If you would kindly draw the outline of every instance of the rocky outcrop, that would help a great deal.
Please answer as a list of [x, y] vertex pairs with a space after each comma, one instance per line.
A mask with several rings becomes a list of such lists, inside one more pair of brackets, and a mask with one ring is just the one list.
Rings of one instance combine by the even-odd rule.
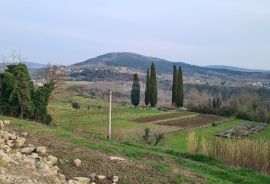
[[[36, 147], [32, 145], [26, 145], [26, 138], [22, 136], [28, 136], [27, 132], [23, 132], [20, 137], [16, 133], [4, 129], [6, 124], [7, 126], [10, 122], [6, 120], [2, 122], [0, 119], [0, 184], [12, 184], [16, 183], [21, 184], [106, 184], [118, 183], [119, 178], [116, 176], [107, 177], [102, 175], [98, 175], [98, 176], [94, 173], [90, 173], [90, 178], [86, 177], [75, 177], [71, 179], [67, 180], [64, 175], [60, 173], [57, 164], [58, 158], [48, 153], [46, 147], [42, 146]], [[77, 167], [81, 167], [82, 160], [76, 159], [75, 158], [74, 163]]]
[[229, 130], [224, 131], [220, 132], [217, 133], [216, 136], [223, 137], [239, 137], [248, 136], [248, 135], [262, 131], [267, 125], [268, 124], [262, 123], [252, 123], [248, 122], [242, 125], [237, 126]]

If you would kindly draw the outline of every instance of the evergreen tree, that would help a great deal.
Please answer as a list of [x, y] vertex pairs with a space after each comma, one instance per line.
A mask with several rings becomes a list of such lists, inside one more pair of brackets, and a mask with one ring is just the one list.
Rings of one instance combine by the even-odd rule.
[[183, 106], [184, 97], [183, 88], [183, 80], [182, 71], [181, 67], [179, 67], [178, 72], [177, 82], [176, 97], [176, 105], [178, 108]]
[[150, 78], [149, 73], [149, 69], [147, 69], [146, 83], [145, 90], [145, 105], [148, 106], [150, 102], [150, 98], [149, 100], [150, 96], [150, 80], [149, 76]]
[[218, 109], [221, 108], [222, 104], [222, 97], [220, 94], [216, 96], [213, 98], [213, 107], [214, 109]]
[[7, 71], [11, 73], [15, 76], [17, 83], [16, 94], [17, 94], [19, 110], [20, 112], [20, 116], [21, 118], [25, 118], [27, 114], [27, 118], [32, 118], [34, 109], [33, 104], [31, 98], [31, 88], [30, 86], [31, 82], [30, 77], [26, 66], [27, 65], [19, 63], [21, 64], [13, 65], [9, 65]]
[[213, 99], [212, 105], [214, 109], [217, 108], [217, 100], [215, 96]]
[[175, 107], [176, 105], [176, 98], [177, 92], [176, 94], [177, 86], [177, 79], [178, 75], [177, 74], [177, 69], [175, 64], [173, 67], [173, 77], [172, 92], [172, 107]]
[[51, 117], [48, 114], [47, 108], [49, 100], [49, 97], [54, 87], [54, 83], [52, 81], [48, 83], [47, 83], [40, 87], [35, 90], [32, 96], [32, 99], [35, 106], [34, 120], [41, 121], [47, 124], [49, 124], [51, 120], [50, 121]]
[[19, 63], [21, 64], [15, 64], [7, 66], [6, 71], [2, 74], [0, 74], [0, 113], [13, 116], [24, 118], [33, 119], [39, 121], [45, 122], [46, 123], [50, 123], [52, 119], [50, 115], [48, 114], [47, 109], [49, 97], [54, 87], [54, 82], [53, 80], [36, 89], [34, 87], [33, 83], [30, 78], [26, 65]]
[[17, 82], [15, 77], [12, 73], [8, 72], [6, 72], [2, 75], [1, 80], [1, 97], [0, 108], [2, 113], [9, 115], [16, 115], [15, 111], [16, 112], [18, 111], [17, 106], [18, 108], [17, 93]]
[[138, 76], [139, 75], [135, 74], [133, 76], [133, 81], [131, 95], [131, 101], [132, 103], [135, 107], [139, 105], [140, 101], [140, 85], [139, 81]]
[[157, 85], [156, 74], [155, 67], [154, 63], [151, 64], [150, 77], [150, 92], [149, 97], [151, 106], [154, 107], [156, 106], [157, 102]]

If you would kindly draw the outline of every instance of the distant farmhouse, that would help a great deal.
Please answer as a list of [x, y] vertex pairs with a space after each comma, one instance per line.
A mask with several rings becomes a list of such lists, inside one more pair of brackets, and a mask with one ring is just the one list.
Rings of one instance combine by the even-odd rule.
[[45, 79], [41, 79], [39, 80], [32, 80], [33, 83], [35, 87], [39, 87], [43, 86], [46, 82], [46, 80]]

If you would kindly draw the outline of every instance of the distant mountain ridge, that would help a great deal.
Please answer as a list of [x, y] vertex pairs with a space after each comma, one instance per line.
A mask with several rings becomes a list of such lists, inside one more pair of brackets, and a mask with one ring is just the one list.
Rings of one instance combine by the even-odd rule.
[[155, 63], [158, 72], [161, 73], [171, 73], [173, 65], [180, 66], [187, 72], [189, 71], [193, 71], [195, 70], [199, 72], [211, 71], [225, 73], [229, 71], [233, 73], [242, 72], [269, 72], [267, 71], [259, 70], [255, 70], [240, 68], [230, 66], [218, 65], [212, 65], [204, 67], [202, 66], [193, 65], [182, 62], [175, 62], [162, 59], [154, 57], [144, 56], [139, 54], [127, 52], [112, 52], [114, 53], [109, 53], [98, 56], [87, 60], [82, 62], [76, 63], [70, 66], [80, 67], [85, 66], [83, 67], [92, 66], [105, 66], [124, 67], [128, 67], [142, 70], [146, 70], [149, 67], [152, 62]]
[[250, 69], [238, 67], [231, 66], [221, 65], [209, 65], [205, 67], [209, 68], [220, 69], [224, 69], [236, 71], [249, 72], [270, 72], [270, 70], [264, 70], [254, 69]]

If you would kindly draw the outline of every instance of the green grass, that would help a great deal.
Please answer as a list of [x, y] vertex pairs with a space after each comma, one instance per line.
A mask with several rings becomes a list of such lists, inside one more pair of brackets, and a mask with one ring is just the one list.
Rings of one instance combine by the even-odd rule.
[[246, 122], [246, 120], [235, 119], [233, 120], [229, 120], [221, 123], [216, 126], [199, 127], [192, 129], [178, 132], [166, 138], [164, 145], [165, 145], [170, 148], [181, 151], [187, 151], [187, 137], [189, 132], [191, 131], [195, 131], [196, 135], [202, 136], [203, 137], [207, 139], [211, 139], [215, 137], [214, 135], [218, 132], [220, 131], [229, 129], [237, 125], [238, 125], [242, 124]]
[[[75, 96], [71, 100], [53, 101], [50, 105], [50, 113], [53, 116], [54, 122], [57, 126], [62, 128], [66, 130], [70, 130], [74, 132], [80, 132], [81, 134], [85, 134], [94, 133], [98, 135], [106, 137], [107, 133], [108, 119], [108, 103], [103, 101], [97, 100], [81, 97]], [[157, 125], [153, 123], [137, 123], [133, 122], [134, 119], [139, 118], [168, 113], [160, 111], [148, 109], [135, 108], [130, 106], [124, 106], [113, 104], [112, 109], [112, 118], [113, 136], [118, 139], [123, 140], [138, 138], [138, 136], [143, 134], [145, 128], [150, 128], [153, 133], [171, 132], [176, 129], [172, 127], [166, 127], [161, 125]], [[81, 109], [77, 111], [71, 108], [71, 101], [78, 101], [81, 105]], [[187, 117], [191, 115], [194, 116], [194, 114], [190, 114], [186, 115]]]
[[251, 137], [251, 138], [256, 139], [264, 139], [269, 140], [270, 143], [270, 128], [269, 124], [266, 128], [259, 133], [257, 134], [253, 134]]
[[[94, 150], [126, 157], [135, 162], [147, 165], [158, 170], [167, 176], [173, 178], [176, 183], [187, 182], [191, 182], [191, 179], [183, 177], [178, 174], [172, 172], [172, 168], [175, 164], [179, 167], [189, 169], [197, 174], [206, 178], [208, 183], [270, 183], [270, 176], [263, 175], [253, 171], [239, 168], [239, 169], [229, 167], [212, 158], [201, 155], [187, 153], [186, 144], [186, 138], [189, 130], [181, 131], [172, 135], [167, 134], [161, 146], [157, 147], [142, 144], [135, 139], [139, 130], [140, 134], [146, 126], [155, 131], [174, 131], [173, 126], [166, 130], [166, 126], [159, 126], [149, 123], [134, 123], [132, 119], [166, 113], [152, 110], [135, 108], [127, 106], [113, 105], [113, 128], [120, 131], [113, 134], [113, 140], [109, 141], [106, 139], [107, 123], [107, 105], [105, 102], [88, 99], [80, 97], [74, 97], [72, 100], [80, 101], [82, 108], [77, 111], [72, 109], [70, 100], [54, 101], [50, 104], [50, 111], [55, 120], [55, 124], [48, 126], [17, 119], [11, 118], [11, 125], [17, 128], [30, 132], [34, 132], [38, 135], [49, 136], [67, 142], [75, 147], [79, 146]], [[194, 129], [196, 133], [201, 135], [206, 138], [214, 138], [215, 133], [219, 131], [228, 129], [237, 125], [244, 123], [246, 121], [237, 119], [225, 122], [213, 127], [199, 127]], [[269, 126], [262, 132], [251, 137], [258, 140], [261, 137], [269, 138]], [[154, 157], [161, 157], [165, 160], [150, 160], [141, 156], [148, 153]], [[118, 132], [127, 134], [120, 139], [114, 137]], [[0, 116], [0, 119], [5, 119], [8, 117]], [[87, 106], [91, 106], [89, 112]]]
[[[127, 142], [112, 141], [108, 141], [105, 139], [97, 137], [91, 138], [88, 136], [80, 136], [75, 133], [66, 130], [60, 127], [54, 126], [45, 126], [38, 124], [34, 123], [30, 123], [23, 120], [19, 120], [11, 118], [13, 126], [19, 127], [23, 130], [30, 131], [28, 132], [34, 131], [39, 134], [56, 137], [54, 138], [58, 139], [63, 140], [68, 142], [75, 146], [80, 146], [85, 147], [91, 149], [98, 150], [107, 153], [121, 155], [135, 161], [150, 164], [154, 168], [161, 170], [164, 174], [168, 174], [173, 175], [170, 171], [169, 165], [165, 162], [144, 160], [140, 155], [145, 153], [157, 156], [161, 156], [170, 159], [174, 160], [179, 166], [190, 169], [195, 172], [207, 178], [208, 183], [269, 183], [270, 177], [262, 175], [253, 171], [245, 169], [234, 169], [224, 165], [214, 159], [204, 156], [198, 155], [194, 155], [160, 147], [156, 148], [149, 146]], [[184, 178], [179, 178], [178, 174], [171, 177], [173, 177], [180, 182]], [[0, 116], [0, 119], [6, 119], [6, 117]]]

